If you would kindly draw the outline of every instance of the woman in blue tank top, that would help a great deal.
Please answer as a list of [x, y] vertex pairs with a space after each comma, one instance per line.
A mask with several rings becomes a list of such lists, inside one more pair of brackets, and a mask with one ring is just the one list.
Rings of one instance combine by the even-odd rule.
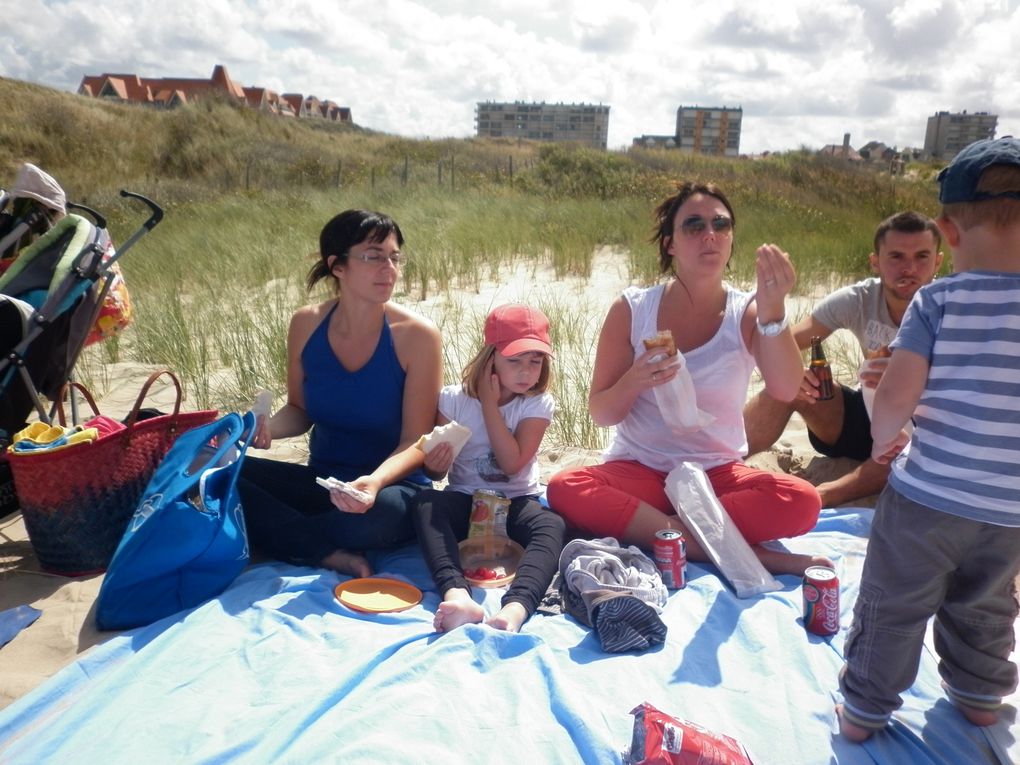
[[[432, 485], [422, 471], [423, 453], [412, 445], [433, 426], [442, 379], [442, 360], [439, 332], [429, 321], [389, 301], [404, 258], [400, 251], [404, 239], [398, 225], [387, 216], [371, 211], [348, 210], [331, 219], [320, 233], [320, 257], [306, 278], [309, 290], [322, 279], [333, 279], [337, 297], [296, 310], [288, 331], [287, 403], [270, 417], [260, 417], [253, 446], [268, 449], [273, 439], [298, 436], [311, 430], [309, 465], [247, 457], [238, 483], [252, 546], [269, 556], [300, 565], [320, 566], [361, 577], [372, 573], [363, 551], [388, 548], [413, 540], [415, 531], [408, 512], [416, 492]], [[327, 491], [315, 482], [320, 477], [346, 481], [361, 494]]]

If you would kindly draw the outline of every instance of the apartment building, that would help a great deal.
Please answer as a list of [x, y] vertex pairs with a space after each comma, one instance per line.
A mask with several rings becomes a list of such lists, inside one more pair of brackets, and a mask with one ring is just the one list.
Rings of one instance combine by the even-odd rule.
[[951, 113], [947, 111], [940, 111], [928, 118], [924, 146], [924, 153], [929, 156], [941, 159], [951, 159], [963, 148], [977, 140], [994, 138], [997, 125], [997, 116], [984, 112], [969, 113], [965, 110], [959, 113]]
[[505, 137], [550, 142], [577, 142], [596, 148], [607, 149], [609, 106], [584, 104], [572, 104], [478, 102], [476, 106], [476, 136], [481, 137]]
[[680, 106], [677, 111], [676, 130], [676, 140], [677, 148], [684, 152], [735, 157], [739, 155], [739, 146], [742, 116], [742, 108], [685, 106]]

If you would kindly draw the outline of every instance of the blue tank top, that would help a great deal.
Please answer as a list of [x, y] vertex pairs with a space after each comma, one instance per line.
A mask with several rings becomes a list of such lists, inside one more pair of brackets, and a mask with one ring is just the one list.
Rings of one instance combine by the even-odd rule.
[[[334, 306], [314, 331], [302, 350], [301, 357], [304, 373], [303, 389], [306, 412], [314, 424], [311, 431], [309, 464], [324, 477], [332, 476], [347, 481], [372, 472], [394, 451], [400, 441], [405, 374], [397, 357], [388, 323], [385, 319], [375, 351], [366, 364], [355, 372], [347, 371], [336, 356], [328, 340], [329, 320], [338, 306]], [[419, 470], [406, 478], [416, 483], [429, 484], [428, 478]]]

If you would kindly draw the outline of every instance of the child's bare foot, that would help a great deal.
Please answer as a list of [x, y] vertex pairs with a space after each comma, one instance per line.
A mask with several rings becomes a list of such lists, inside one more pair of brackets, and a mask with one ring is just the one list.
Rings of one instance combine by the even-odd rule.
[[752, 549], [763, 565], [768, 571], [774, 574], [791, 574], [802, 576], [807, 568], [814, 566], [821, 566], [835, 569], [834, 563], [825, 556], [798, 554], [767, 548], [760, 545], [753, 545]]
[[836, 705], [836, 711], [840, 724], [840, 731], [843, 736], [856, 743], [861, 743], [868, 739], [874, 731], [851, 722], [845, 718], [842, 705]]
[[998, 715], [995, 711], [970, 707], [960, 704], [954, 704], [957, 708], [971, 724], [980, 727], [987, 727], [994, 724], [998, 721]]
[[438, 632], [448, 632], [464, 624], [473, 623], [480, 623], [484, 617], [484, 609], [472, 599], [468, 591], [460, 588], [454, 588], [447, 591], [444, 595], [444, 601], [439, 604], [433, 623], [434, 629]]
[[501, 610], [486, 620], [486, 624], [496, 629], [511, 632], [518, 632], [523, 624], [527, 619], [529, 615], [524, 606], [515, 601], [509, 603], [501, 608]]
[[366, 558], [360, 555], [343, 550], [338, 549], [328, 555], [319, 562], [319, 566], [356, 577], [366, 577], [372, 574], [372, 569]]
[[944, 680], [941, 684], [943, 689], [950, 695], [950, 699], [953, 704], [970, 723], [978, 727], [987, 727], [994, 724], [998, 721], [998, 712], [994, 710], [975, 707], [960, 703], [952, 694]]

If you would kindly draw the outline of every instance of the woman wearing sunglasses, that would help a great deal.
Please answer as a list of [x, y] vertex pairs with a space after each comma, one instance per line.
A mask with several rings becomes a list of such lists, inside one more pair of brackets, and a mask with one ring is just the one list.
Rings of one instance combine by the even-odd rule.
[[[410, 446], [433, 427], [442, 377], [440, 336], [433, 324], [389, 300], [406, 257], [400, 250], [404, 238], [398, 225], [385, 214], [361, 210], [346, 210], [329, 221], [320, 233], [320, 253], [306, 280], [309, 291], [321, 280], [331, 281], [335, 292], [329, 300], [297, 309], [291, 320], [288, 336], [287, 403], [270, 417], [260, 416], [253, 446], [268, 449], [273, 439], [298, 436], [311, 430], [308, 465], [248, 457], [244, 463], [239, 488], [252, 546], [266, 554], [297, 565], [319, 566], [358, 576], [368, 576], [372, 570], [362, 551], [388, 548], [413, 540], [416, 534], [408, 511], [416, 494], [431, 483], [422, 470], [423, 452]], [[345, 481], [354, 492], [322, 488], [316, 478]]]
[[[550, 505], [575, 529], [596, 536], [607, 536], [651, 550], [656, 532], [669, 527], [683, 531], [690, 560], [708, 559], [676, 513], [663, 488], [668, 472], [685, 460], [702, 466], [719, 500], [768, 570], [777, 573], [802, 574], [806, 566], [827, 563], [825, 559], [765, 549], [760, 542], [804, 534], [815, 525], [821, 505], [816, 489], [801, 478], [752, 469], [741, 461], [747, 447], [741, 414], [753, 368], [759, 368], [770, 396], [792, 401], [804, 377], [801, 356], [788, 325], [784, 301], [796, 279], [788, 254], [772, 243], [757, 248], [755, 293], [739, 291], [723, 281], [733, 248], [736, 215], [723, 192], [712, 184], [686, 183], [656, 208], [653, 241], [658, 244], [660, 270], [668, 279], [650, 288], [629, 287], [610, 307], [598, 341], [589, 399], [591, 416], [598, 425], [616, 428], [603, 464], [557, 473], [547, 486]], [[691, 377], [699, 408], [711, 421], [692, 432], [678, 433], [669, 426], [659, 409], [653, 389], [670, 383], [680, 372], [681, 357]], [[663, 357], [661, 348], [646, 350], [643, 340], [669, 329], [681, 356]]]

